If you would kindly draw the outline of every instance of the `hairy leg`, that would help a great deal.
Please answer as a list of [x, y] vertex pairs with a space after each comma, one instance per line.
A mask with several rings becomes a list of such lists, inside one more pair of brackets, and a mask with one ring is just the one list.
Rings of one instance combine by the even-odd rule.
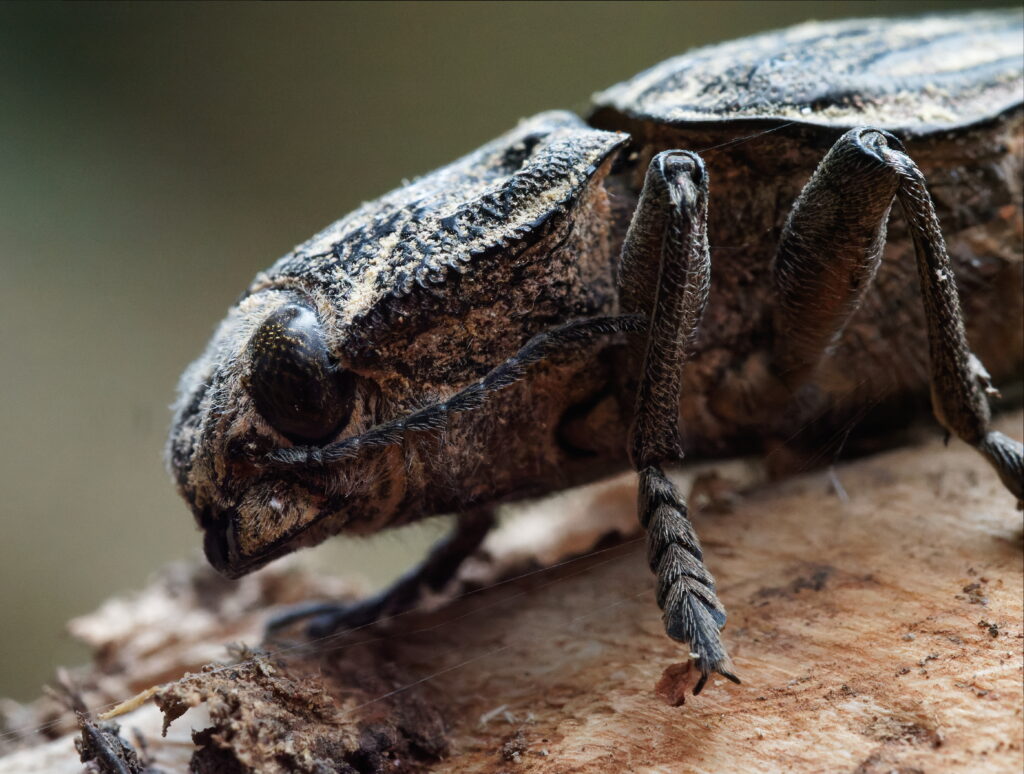
[[773, 371], [792, 388], [808, 380], [857, 307], [878, 268], [886, 235], [886, 224], [893, 201], [899, 200], [913, 237], [927, 325], [933, 410], [940, 423], [950, 432], [976, 448], [986, 458], [1018, 501], [1024, 500], [1024, 451], [1021, 444], [990, 428], [989, 395], [994, 393], [987, 372], [968, 346], [955, 280], [934, 207], [922, 174], [894, 135], [865, 126], [845, 133], [824, 158], [796, 202], [785, 227], [773, 270], [778, 296], [774, 319]]
[[658, 580], [657, 596], [668, 636], [687, 644], [701, 676], [693, 692], [699, 694], [711, 673], [717, 672], [738, 683], [719, 635], [727, 616], [716, 594], [714, 578], [704, 565], [699, 541], [690, 523], [684, 499], [664, 473], [663, 466], [682, 458], [678, 424], [681, 373], [706, 305], [710, 281], [710, 261], [707, 240], [707, 176], [701, 158], [690, 152], [666, 151], [653, 158], [624, 244], [620, 280], [620, 296], [625, 312], [649, 315], [648, 335], [630, 437], [632, 463], [639, 473], [638, 517], [648, 533], [648, 563]]
[[485, 509], [460, 516], [450, 534], [433, 546], [423, 562], [403, 575], [389, 587], [367, 598], [351, 604], [332, 602], [315, 603], [290, 609], [272, 619], [267, 626], [268, 632], [274, 632], [301, 620], [308, 620], [308, 631], [313, 636], [324, 636], [331, 633], [361, 627], [382, 619], [409, 611], [417, 606], [425, 592], [439, 593], [456, 575], [462, 563], [478, 549], [495, 522], [493, 510]]

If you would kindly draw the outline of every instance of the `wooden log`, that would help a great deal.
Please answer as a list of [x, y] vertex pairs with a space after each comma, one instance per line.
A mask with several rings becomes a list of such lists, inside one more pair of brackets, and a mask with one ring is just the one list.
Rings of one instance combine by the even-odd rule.
[[[168, 737], [160, 737], [161, 716], [151, 703], [119, 718], [122, 737], [161, 771], [246, 772], [688, 772], [1018, 772], [1024, 767], [1021, 515], [991, 470], [964, 444], [933, 441], [844, 464], [835, 471], [848, 497], [838, 497], [827, 470], [748, 489], [733, 503], [729, 486], [702, 486], [719, 505], [694, 517], [730, 619], [724, 634], [743, 685], [714, 679], [699, 697], [690, 697], [686, 650], [664, 637], [635, 521], [634, 481], [630, 475], [541, 503], [494, 534], [483, 557], [465, 569], [455, 599], [438, 599], [436, 607], [307, 647], [300, 638], [267, 645], [263, 654], [235, 651], [233, 665], [223, 649], [227, 641], [257, 642], [268, 608], [304, 599], [357, 592], [352, 582], [310, 576], [291, 565], [272, 568], [232, 585], [199, 567], [177, 568], [145, 591], [71, 623], [72, 630], [96, 648], [96, 664], [76, 674], [86, 704], [106, 703], [163, 682], [155, 699], [172, 720]], [[0, 772], [80, 772], [70, 722], [43, 700], [28, 708], [8, 708]], [[10, 728], [52, 719], [51, 742]], [[749, 479], [750, 465], [720, 465], [723, 478]], [[1020, 438], [1022, 414], [1002, 417], [1000, 429]], [[179, 680], [179, 675], [212, 660], [226, 662]]]

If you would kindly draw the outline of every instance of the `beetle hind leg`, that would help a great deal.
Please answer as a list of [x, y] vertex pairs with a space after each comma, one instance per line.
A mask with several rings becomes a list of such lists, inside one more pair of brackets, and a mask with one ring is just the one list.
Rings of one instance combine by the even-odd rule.
[[632, 461], [639, 474], [638, 515], [648, 534], [648, 564], [657, 577], [657, 599], [669, 637], [688, 644], [691, 656], [701, 675], [693, 691], [698, 694], [714, 671], [738, 683], [719, 633], [727, 616], [716, 594], [714, 578], [705, 566], [699, 541], [689, 520], [685, 500], [665, 474], [662, 466], [682, 458], [678, 424], [681, 372], [707, 302], [710, 279], [710, 260], [707, 241], [707, 175], [697, 154], [670, 150], [653, 158], [624, 244], [620, 276], [620, 296], [624, 311], [647, 313], [650, 321], [630, 440]]
[[773, 269], [777, 295], [774, 323], [773, 371], [792, 389], [807, 381], [858, 306], [879, 265], [886, 236], [886, 225], [892, 203], [898, 199], [912, 234], [927, 328], [932, 405], [937, 419], [948, 431], [976, 448], [995, 469], [1005, 486], [1019, 501], [1024, 500], [1024, 449], [1020, 443], [990, 428], [989, 395], [993, 393], [986, 371], [968, 346], [955, 279], [933, 203], [922, 174], [897, 138], [883, 131], [864, 126], [845, 133], [827, 154], [796, 201], [785, 227]]

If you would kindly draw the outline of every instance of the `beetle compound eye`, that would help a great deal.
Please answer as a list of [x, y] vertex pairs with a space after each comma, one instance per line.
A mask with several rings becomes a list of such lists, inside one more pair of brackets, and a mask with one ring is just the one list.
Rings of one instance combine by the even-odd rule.
[[319, 320], [311, 309], [297, 304], [289, 304], [269, 315], [253, 335], [249, 344], [252, 367], [250, 378], [250, 392], [258, 412], [277, 430], [294, 442], [317, 442], [329, 438], [350, 416], [353, 400], [352, 377], [332, 364]]

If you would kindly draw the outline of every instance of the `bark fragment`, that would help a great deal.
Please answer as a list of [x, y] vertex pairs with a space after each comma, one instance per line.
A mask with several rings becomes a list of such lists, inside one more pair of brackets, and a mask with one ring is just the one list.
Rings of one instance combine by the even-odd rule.
[[[635, 480], [629, 477], [545, 502], [499, 532], [462, 576], [461, 591], [492, 587], [377, 627], [303, 648], [300, 637], [261, 652], [238, 650], [225, 657], [225, 641], [257, 642], [263, 619], [274, 604], [354, 591], [351, 585], [276, 566], [237, 584], [219, 586], [205, 569], [192, 568], [73, 624], [97, 648], [98, 663], [78, 676], [91, 707], [166, 681], [156, 701], [172, 720], [166, 740], [160, 736], [162, 717], [150, 704], [117, 719], [132, 744], [139, 729], [155, 765], [165, 772], [463, 772], [467, 774], [678, 771], [684, 764], [711, 771], [959, 772], [1018, 771], [1023, 766], [1019, 688], [1023, 670], [1021, 518], [996, 477], [968, 446], [933, 441], [842, 465], [836, 470], [850, 500], [835, 498], [825, 471], [749, 490], [726, 513], [694, 514], [731, 615], [724, 634], [744, 683], [711, 682], [702, 694], [674, 707], [670, 688], [685, 680], [686, 654], [664, 636], [639, 540], [633, 535]], [[81, 772], [69, 723], [66, 736], [0, 757], [0, 772]], [[53, 707], [40, 704], [7, 721], [6, 730], [33, 717], [53, 718]], [[1001, 419], [1001, 430], [1020, 437], [1020, 413]], [[722, 469], [731, 480], [744, 477], [741, 465]], [[599, 544], [598, 554], [566, 560]], [[496, 579], [531, 573], [495, 587]]]

